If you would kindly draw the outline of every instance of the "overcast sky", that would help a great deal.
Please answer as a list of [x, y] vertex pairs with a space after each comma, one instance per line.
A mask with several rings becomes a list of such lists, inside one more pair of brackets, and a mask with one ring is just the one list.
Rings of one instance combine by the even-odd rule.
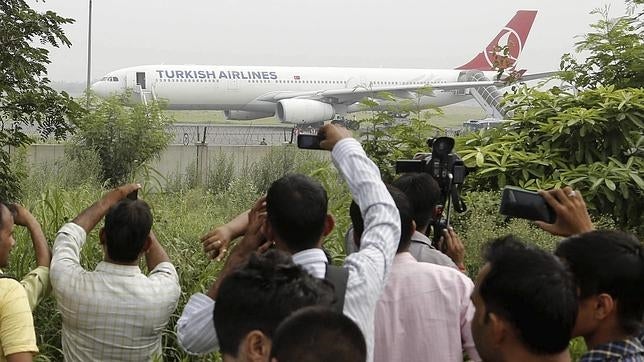
[[[595, 8], [611, 5], [611, 16], [622, 16], [625, 11], [624, 1], [593, 0], [491, 0], [481, 1], [405, 0], [385, 1], [329, 0], [321, 1], [299, 0], [200, 0], [93, 0], [92, 79], [96, 79], [110, 71], [129, 66], [153, 64], [274, 65], [424, 68], [452, 68], [464, 64], [485, 47], [518, 9], [534, 9], [539, 10], [518, 65], [530, 72], [557, 70], [561, 55], [572, 50], [577, 36], [585, 33], [598, 17], [588, 13]], [[86, 75], [87, 54], [88, 0], [49, 0], [45, 3], [29, 0], [31, 5], [40, 10], [53, 10], [64, 16], [76, 19], [75, 24], [64, 27], [72, 44], [71, 48], [53, 49], [50, 55], [49, 76], [52, 81], [84, 82]]]

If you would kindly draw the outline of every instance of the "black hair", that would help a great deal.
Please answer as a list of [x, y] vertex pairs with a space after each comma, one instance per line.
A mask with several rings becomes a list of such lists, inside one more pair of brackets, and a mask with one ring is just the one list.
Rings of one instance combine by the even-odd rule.
[[14, 218], [16, 214], [16, 210], [13, 204], [6, 203], [2, 201], [0, 201], [0, 229], [3, 227], [2, 222], [2, 216], [3, 210], [1, 206], [5, 206], [9, 211]]
[[271, 226], [282, 241], [286, 244], [290, 251], [295, 252], [316, 247], [322, 235], [327, 214], [328, 200], [326, 191], [320, 183], [309, 177], [299, 174], [289, 174], [273, 182], [268, 190], [266, 199], [267, 209], [267, 219]]
[[[387, 185], [387, 188], [393, 199], [399, 212], [401, 224], [401, 231], [400, 238], [397, 250], [397, 253], [407, 250], [411, 242], [411, 237], [414, 231], [412, 206], [407, 196], [400, 190], [393, 186]], [[355, 201], [352, 201], [349, 211], [353, 227], [356, 234], [361, 236], [364, 231], [364, 221], [359, 207]]]
[[417, 225], [417, 229], [423, 229], [427, 227], [433, 218], [436, 205], [440, 202], [441, 192], [439, 185], [433, 177], [427, 173], [405, 173], [398, 178], [391, 184], [406, 194], [412, 206], [413, 212], [413, 218]]
[[244, 266], [225, 277], [221, 284], [214, 313], [214, 323], [219, 342], [221, 352], [233, 356], [237, 356], [240, 343], [249, 332], [257, 329], [270, 339], [280, 322], [293, 312], [305, 306], [317, 305], [330, 306], [334, 298], [333, 287], [327, 282], [321, 279], [316, 279], [294, 263], [289, 255], [276, 249], [272, 249], [262, 255], [252, 254], [248, 261]]
[[107, 253], [111, 260], [118, 262], [124, 262], [129, 263], [137, 260], [144, 247], [153, 223], [153, 217], [149, 206], [144, 200], [135, 200], [125, 199], [110, 208], [105, 217], [105, 222], [104, 229]]
[[294, 313], [280, 324], [275, 333], [271, 353], [271, 358], [276, 358], [278, 362], [324, 362], [328, 361], [341, 362], [357, 362], [366, 361], [366, 344], [364, 336], [358, 326], [348, 317], [330, 309], [321, 307], [306, 307]]
[[489, 271], [479, 285], [479, 293], [485, 305], [487, 314], [484, 319], [489, 320], [489, 313], [494, 313], [509, 322], [514, 328], [520, 341], [527, 349], [536, 354], [555, 354], [564, 351], [568, 346], [576, 319], [578, 304], [574, 282], [564, 265], [554, 256], [540, 249], [526, 245], [518, 239], [510, 235], [490, 241], [484, 253], [485, 259], [490, 265]]
[[634, 334], [640, 331], [644, 314], [644, 248], [634, 235], [618, 231], [593, 231], [564, 239], [556, 249], [555, 254], [563, 259], [570, 269], [577, 282], [582, 300], [591, 296], [603, 293], [608, 294], [617, 301], [617, 314], [620, 326], [627, 334]]

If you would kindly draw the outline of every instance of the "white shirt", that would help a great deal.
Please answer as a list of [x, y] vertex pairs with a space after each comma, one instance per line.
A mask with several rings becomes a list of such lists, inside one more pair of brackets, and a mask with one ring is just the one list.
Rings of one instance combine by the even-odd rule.
[[63, 352], [66, 361], [141, 361], [150, 360], [156, 356], [162, 356], [161, 337], [171, 315], [175, 309], [180, 295], [180, 289], [177, 272], [170, 262], [160, 262], [148, 276], [143, 275], [138, 266], [120, 265], [101, 261], [94, 271], [86, 271], [80, 264], [80, 251], [86, 239], [86, 234], [83, 228], [73, 223], [67, 223], [60, 229], [54, 244], [50, 272], [51, 283], [62, 319], [62, 342]]
[[[369, 361], [373, 359], [374, 319], [375, 305], [384, 286], [387, 274], [393, 262], [400, 236], [400, 221], [398, 209], [382, 181], [377, 167], [366, 155], [356, 140], [348, 138], [337, 143], [332, 152], [332, 160], [348, 184], [355, 201], [360, 207], [364, 223], [364, 230], [361, 240], [361, 250], [346, 257], [344, 266], [349, 272], [343, 312], [359, 326], [365, 336]], [[218, 348], [218, 343], [213, 322], [214, 301], [202, 293], [198, 293], [191, 296], [177, 324], [177, 335], [180, 345], [189, 352], [198, 354], [211, 352]], [[327, 260], [322, 251], [318, 249], [308, 249], [293, 255], [293, 260], [314, 276], [320, 278], [324, 277]]]

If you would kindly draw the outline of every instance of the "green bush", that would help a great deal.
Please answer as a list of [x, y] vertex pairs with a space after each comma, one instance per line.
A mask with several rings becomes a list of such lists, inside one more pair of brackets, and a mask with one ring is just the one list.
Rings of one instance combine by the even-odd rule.
[[89, 149], [94, 151], [100, 160], [101, 170], [100, 174], [101, 180], [112, 186], [122, 184], [132, 177], [135, 172], [150, 161], [158, 157], [160, 153], [169, 143], [171, 136], [167, 129], [171, 121], [162, 110], [162, 105], [157, 102], [151, 102], [146, 105], [138, 104], [131, 107], [127, 106], [130, 94], [115, 96], [104, 101], [95, 100], [89, 112], [77, 122], [77, 133], [73, 139], [74, 146], [70, 151], [71, 158], [84, 162], [85, 150]]

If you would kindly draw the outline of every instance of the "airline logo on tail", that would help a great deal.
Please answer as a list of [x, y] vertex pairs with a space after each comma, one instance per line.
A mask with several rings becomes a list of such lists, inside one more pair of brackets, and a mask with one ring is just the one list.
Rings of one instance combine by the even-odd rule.
[[[526, 42], [529, 33], [537, 13], [537, 10], [519, 10], [510, 21], [487, 46], [483, 51], [466, 64], [457, 68], [467, 70], [474, 69], [484, 71], [491, 71], [500, 65], [504, 68], [513, 68]], [[509, 52], [505, 56], [501, 50], [506, 45]]]

